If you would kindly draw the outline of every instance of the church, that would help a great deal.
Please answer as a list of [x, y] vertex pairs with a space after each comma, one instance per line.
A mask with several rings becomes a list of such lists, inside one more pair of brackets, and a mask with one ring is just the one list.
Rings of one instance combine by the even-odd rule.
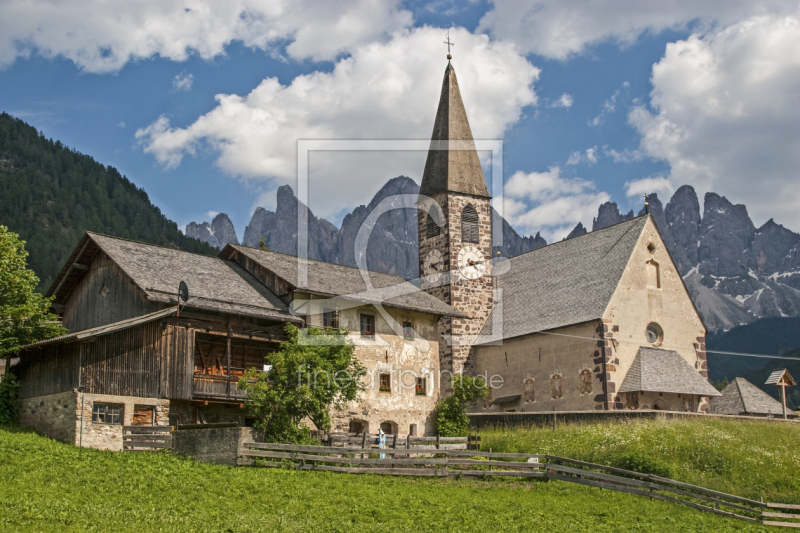
[[[471, 408], [475, 413], [654, 409], [708, 413], [710, 398], [720, 394], [707, 382], [705, 327], [651, 216], [645, 215], [508, 259], [493, 255], [491, 201], [452, 64], [448, 60], [417, 204], [420, 280], [412, 283], [396, 276], [228, 244], [215, 258], [92, 233], [85, 233], [47, 293], [70, 333], [22, 348], [12, 369], [20, 379], [20, 423], [61, 440], [99, 448], [120, 449], [124, 426], [224, 422], [250, 425], [244, 394], [234, 386], [245, 369], [265, 365], [282, 340], [285, 325], [345, 327], [349, 332], [358, 358], [367, 371], [362, 398], [333, 415], [334, 431], [433, 434], [436, 402], [448, 394], [454, 374], [482, 375], [490, 385], [490, 398]], [[189, 299], [178, 308], [177, 286], [183, 280], [190, 289]]]

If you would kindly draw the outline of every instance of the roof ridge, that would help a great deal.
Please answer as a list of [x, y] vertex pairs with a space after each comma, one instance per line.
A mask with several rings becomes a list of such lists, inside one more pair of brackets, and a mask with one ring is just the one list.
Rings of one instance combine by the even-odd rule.
[[544, 246], [530, 250], [521, 254], [508, 258], [510, 260], [548, 248], [588, 236], [596, 234], [619, 225], [633, 222], [645, 217], [652, 216], [648, 213], [636, 216], [630, 219], [626, 220], [595, 230], [570, 238], [566, 238], [552, 243], [547, 244]]
[[[115, 236], [92, 231], [86, 231], [84, 235], [98, 236], [138, 244], [170, 250], [189, 254], [207, 258], [218, 259], [225, 261], [228, 260], [219, 257], [219, 255], [208, 255], [196, 252], [193, 252], [179, 248], [173, 248], [166, 246], [128, 238]], [[202, 242], [192, 237], [186, 237]]]
[[[411, 282], [395, 274], [391, 274], [367, 269], [362, 269], [358, 267], [314, 259], [308, 258], [304, 259], [308, 261], [327, 265], [331, 265], [353, 270], [364, 271], [384, 276], [387, 276], [399, 279], [407, 283]], [[275, 254], [293, 258], [300, 259], [299, 256], [291, 254], [269, 250], [264, 250], [239, 244], [235, 245], [230, 243], [227, 246], [244, 248], [249, 250], [253, 250], [257, 252], [261, 252]]]

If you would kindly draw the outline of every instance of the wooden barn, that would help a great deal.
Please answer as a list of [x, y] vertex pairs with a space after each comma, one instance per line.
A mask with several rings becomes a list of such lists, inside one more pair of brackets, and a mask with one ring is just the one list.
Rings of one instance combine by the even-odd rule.
[[[245, 411], [242, 407], [244, 393], [235, 385], [246, 368], [264, 366], [265, 356], [279, 347], [286, 322], [301, 324], [303, 319], [290, 315], [287, 304], [235, 262], [89, 233], [84, 235], [46, 295], [55, 297], [54, 309], [61, 315], [69, 334], [30, 345], [23, 350], [13, 368], [20, 379], [20, 423], [62, 440], [100, 448], [121, 449], [123, 425], [173, 425], [180, 423], [236, 421], [246, 426]], [[190, 298], [178, 312], [178, 287], [181, 280], [189, 286]]]

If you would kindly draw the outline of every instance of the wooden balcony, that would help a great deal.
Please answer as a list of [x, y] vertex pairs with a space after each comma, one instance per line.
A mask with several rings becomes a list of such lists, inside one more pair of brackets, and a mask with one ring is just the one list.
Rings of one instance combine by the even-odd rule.
[[239, 377], [235, 375], [228, 376], [224, 375], [213, 375], [195, 372], [193, 378], [193, 397], [202, 399], [206, 398], [211, 399], [230, 399], [243, 400], [246, 396], [246, 391], [238, 389], [237, 385]]

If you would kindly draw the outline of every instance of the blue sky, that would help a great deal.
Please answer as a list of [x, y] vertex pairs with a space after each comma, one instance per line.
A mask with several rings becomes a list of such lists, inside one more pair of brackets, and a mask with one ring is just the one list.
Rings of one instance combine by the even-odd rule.
[[[114, 11], [88, 1], [67, 13], [59, 6], [11, 1], [0, 6], [0, 107], [52, 137], [117, 169], [148, 192], [153, 202], [180, 225], [210, 219], [209, 212], [228, 212], [240, 238], [257, 204], [274, 209], [274, 190], [283, 183], [295, 186], [294, 147], [298, 139], [426, 138], [430, 135], [446, 56], [445, 31], [452, 31], [454, 61], [475, 137], [504, 139], [505, 215], [521, 234], [540, 232], [549, 240], [562, 237], [579, 221], [589, 225], [601, 201], [615, 200], [623, 211], [641, 209], [641, 191], [657, 191], [664, 202], [679, 185], [690, 183], [702, 194], [712, 190], [747, 206], [757, 226], [770, 218], [800, 231], [800, 193], [795, 185], [800, 149], [800, 34], [797, 2], [672, 2], [668, 6], [635, 2], [541, 2], [403, 3], [362, 1], [341, 6], [311, 1], [287, 3], [241, 1], [220, 5], [177, 0], [170, 2], [132, 2]], [[425, 154], [366, 159], [312, 157], [311, 208], [338, 225], [346, 212], [368, 201], [386, 180], [401, 172], [419, 181]]]

